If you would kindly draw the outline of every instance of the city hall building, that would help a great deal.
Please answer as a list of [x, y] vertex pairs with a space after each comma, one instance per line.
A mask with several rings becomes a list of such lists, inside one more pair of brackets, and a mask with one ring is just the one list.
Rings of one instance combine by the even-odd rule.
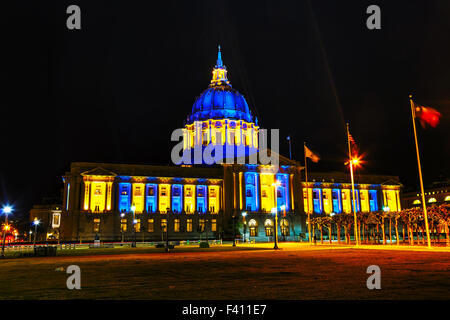
[[[328, 215], [352, 212], [352, 199], [350, 177], [345, 173], [309, 173], [309, 183], [305, 183], [302, 177], [303, 166], [298, 162], [279, 155], [279, 164], [224, 163], [220, 164], [183, 164], [168, 166], [77, 162], [71, 164], [70, 171], [63, 175], [64, 193], [60, 210], [53, 214], [57, 222], [48, 220], [47, 233], [64, 241], [90, 241], [97, 239], [104, 241], [136, 240], [143, 241], [182, 240], [215, 239], [233, 239], [233, 225], [239, 237], [259, 241], [273, 241], [276, 214], [278, 218], [278, 232], [280, 241], [297, 241], [307, 236], [307, 212]], [[232, 87], [227, 77], [227, 69], [223, 64], [220, 49], [209, 87], [197, 97], [183, 129], [183, 154], [188, 154], [198, 146], [202, 150], [211, 145], [223, 147], [224, 158], [229, 157], [231, 149], [234, 156], [246, 159], [263, 151], [270, 154], [270, 150], [260, 150], [258, 121], [253, 115], [243, 95]], [[387, 206], [392, 211], [400, 210], [400, 182], [396, 176], [357, 175], [355, 179], [356, 197], [356, 211], [377, 211]], [[40, 209], [31, 212], [30, 219], [37, 217]]]

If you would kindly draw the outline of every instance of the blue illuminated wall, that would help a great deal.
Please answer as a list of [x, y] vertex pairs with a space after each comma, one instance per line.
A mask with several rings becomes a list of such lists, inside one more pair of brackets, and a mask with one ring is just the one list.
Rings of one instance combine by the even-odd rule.
[[275, 179], [280, 182], [280, 186], [277, 187], [277, 208], [278, 212], [281, 212], [281, 206], [285, 205], [285, 210], [289, 212], [289, 184], [288, 175], [286, 174], [277, 174]]
[[355, 203], [354, 201], [353, 203], [353, 198], [353, 192], [351, 192], [352, 205], [353, 211], [354, 209], [354, 203], [357, 205], [356, 206], [356, 212], [359, 212], [360, 210], [360, 203], [359, 198], [360, 200], [359, 190], [357, 189], [353, 190], [355, 191]]
[[375, 190], [369, 190], [369, 197], [370, 211], [378, 211], [377, 193], [377, 191]]
[[131, 184], [129, 183], [119, 183], [119, 211], [122, 212], [128, 212], [130, 211], [131, 191]]
[[332, 198], [333, 212], [336, 213], [341, 213], [342, 211], [342, 207], [340, 199], [342, 198], [340, 189], [333, 189], [332, 192]]
[[319, 188], [314, 188], [313, 191], [313, 205], [314, 213], [322, 213], [322, 190]]
[[197, 211], [200, 212], [206, 213], [207, 209], [207, 192], [206, 194], [207, 187], [204, 185], [197, 185]]
[[246, 172], [245, 175], [245, 186], [246, 206], [246, 210], [249, 211], [258, 211], [258, 190], [257, 177], [258, 179], [257, 173], [253, 172]]
[[182, 189], [183, 191], [183, 186], [180, 184], [175, 184], [173, 185], [172, 186], [172, 211], [175, 213], [181, 213], [183, 205], [182, 207], [182, 204], [183, 194]]
[[146, 208], [147, 212], [152, 213], [156, 212], [158, 207], [157, 206], [157, 184], [147, 184], [146, 187]]

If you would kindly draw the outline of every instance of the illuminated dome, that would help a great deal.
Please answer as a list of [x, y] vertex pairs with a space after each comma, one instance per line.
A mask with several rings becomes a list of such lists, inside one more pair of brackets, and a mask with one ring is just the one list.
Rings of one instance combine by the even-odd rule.
[[218, 57], [216, 65], [213, 71], [213, 76], [211, 83], [207, 89], [203, 91], [199, 97], [197, 97], [193, 105], [191, 114], [188, 117], [187, 124], [193, 123], [195, 121], [201, 121], [209, 119], [225, 119], [243, 120], [249, 122], [253, 122], [253, 117], [245, 98], [237, 90], [233, 89], [227, 77], [227, 72], [226, 68], [223, 64], [221, 56], [220, 46], [219, 45]]

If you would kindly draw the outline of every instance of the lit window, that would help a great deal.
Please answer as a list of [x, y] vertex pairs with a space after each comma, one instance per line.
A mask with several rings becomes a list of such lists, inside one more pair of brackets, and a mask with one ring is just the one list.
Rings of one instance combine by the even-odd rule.
[[93, 232], [100, 232], [100, 219], [98, 218], [96, 219], [94, 219]]
[[161, 231], [163, 232], [167, 232], [167, 219], [161, 219]]
[[217, 223], [216, 219], [212, 219], [211, 222], [211, 230], [212, 232], [216, 232], [217, 230]]
[[249, 226], [250, 232], [250, 236], [252, 237], [256, 237], [258, 233], [257, 227], [257, 223], [256, 220], [252, 219], [251, 219], [248, 224]]
[[179, 232], [180, 230], [180, 221], [179, 219], [175, 219], [174, 222], [174, 232]]
[[127, 219], [121, 219], [121, 232], [126, 232], [127, 230]]
[[140, 219], [136, 219], [136, 222], [134, 226], [135, 228], [135, 232], [139, 232], [141, 231], [140, 224]]
[[413, 205], [421, 204], [421, 201], [419, 200], [414, 200], [413, 204], [415, 204]]
[[284, 236], [289, 236], [290, 232], [289, 228], [289, 224], [287, 220], [286, 219], [282, 219], [280, 222], [281, 235], [282, 234]]
[[154, 232], [154, 219], [148, 219], [148, 232]]
[[198, 226], [199, 232], [204, 232], [205, 230], [205, 219], [199, 219], [199, 224]]
[[428, 203], [435, 203], [436, 201], [436, 199], [434, 198], [430, 198], [429, 200], [428, 198]]
[[448, 196], [446, 196], [444, 200], [446, 201], [450, 201], [450, 195]]
[[192, 219], [187, 219], [187, 232], [192, 232]]
[[265, 230], [266, 236], [272, 236], [273, 234], [273, 224], [272, 220], [268, 219], [266, 219], [264, 225], [265, 226]]

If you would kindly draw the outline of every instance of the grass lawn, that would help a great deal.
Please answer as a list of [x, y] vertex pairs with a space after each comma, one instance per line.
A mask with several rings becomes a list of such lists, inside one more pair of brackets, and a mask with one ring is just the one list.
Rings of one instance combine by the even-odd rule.
[[[299, 246], [289, 247], [279, 251], [269, 250], [263, 246], [244, 247], [218, 246], [209, 249], [191, 248], [176, 249], [168, 254], [157, 248], [74, 250], [81, 252], [75, 256], [7, 259], [0, 261], [0, 299], [209, 299], [450, 299], [450, 252], [423, 252], [388, 250], [363, 250], [359, 249]], [[81, 267], [81, 290], [67, 290], [66, 285], [67, 273], [54, 270], [62, 267], [66, 269], [71, 263]], [[366, 268], [373, 263], [381, 267], [381, 290], [368, 290], [366, 286]], [[262, 250], [248, 250], [257, 248]]]

